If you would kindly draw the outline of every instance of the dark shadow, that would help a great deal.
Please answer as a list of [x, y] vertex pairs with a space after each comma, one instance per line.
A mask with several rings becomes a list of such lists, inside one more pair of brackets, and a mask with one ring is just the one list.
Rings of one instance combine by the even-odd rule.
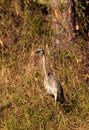
[[63, 104], [61, 108], [64, 113], [66, 113], [73, 112], [75, 108], [76, 107], [78, 102], [76, 100], [72, 100], [69, 102], [67, 102]]
[[0, 108], [0, 112], [3, 112], [4, 110], [12, 107], [12, 104], [10, 103], [8, 104], [4, 105], [6, 106], [1, 106]]

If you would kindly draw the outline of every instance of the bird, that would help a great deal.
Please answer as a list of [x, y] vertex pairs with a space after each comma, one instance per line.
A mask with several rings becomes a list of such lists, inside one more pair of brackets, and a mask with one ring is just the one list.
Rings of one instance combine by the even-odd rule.
[[40, 53], [42, 56], [43, 67], [44, 73], [44, 84], [45, 90], [46, 90], [48, 94], [53, 96], [55, 100], [55, 105], [58, 100], [62, 105], [65, 101], [64, 94], [62, 86], [60, 82], [52, 73], [48, 72], [46, 64], [46, 60], [45, 51], [41, 48], [39, 49], [38, 49], [34, 52], [36, 53]]

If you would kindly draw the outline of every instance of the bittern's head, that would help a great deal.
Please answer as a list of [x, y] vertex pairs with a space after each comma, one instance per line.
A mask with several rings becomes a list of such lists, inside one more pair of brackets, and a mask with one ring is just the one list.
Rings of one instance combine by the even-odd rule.
[[45, 53], [43, 49], [37, 49], [39, 50], [35, 51], [35, 53], [41, 53], [43, 56]]

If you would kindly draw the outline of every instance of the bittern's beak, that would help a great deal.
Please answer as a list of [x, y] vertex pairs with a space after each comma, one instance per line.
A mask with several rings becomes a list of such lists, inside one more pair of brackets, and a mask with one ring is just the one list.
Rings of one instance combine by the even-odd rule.
[[34, 52], [37, 53], [43, 52], [43, 49], [38, 49], [38, 50]]
[[39, 53], [42, 52], [42, 49], [37, 49], [39, 50], [32, 51], [31, 55], [32, 57], [35, 53]]

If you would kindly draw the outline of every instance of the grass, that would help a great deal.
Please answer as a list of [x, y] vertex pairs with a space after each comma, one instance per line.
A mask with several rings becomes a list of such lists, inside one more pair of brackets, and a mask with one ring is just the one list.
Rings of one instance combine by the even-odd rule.
[[[1, 1], [1, 5], [0, 26], [1, 27], [0, 34], [0, 130], [88, 130], [89, 128], [89, 81], [88, 70], [86, 66], [88, 63], [88, 47], [86, 46], [86, 42], [81, 39], [77, 39], [75, 44], [70, 43], [69, 48], [61, 51], [58, 46], [51, 45], [52, 36], [50, 28], [51, 11], [48, 5], [49, 13], [46, 17], [45, 13], [42, 13], [42, 10], [45, 9], [44, 5], [38, 5], [32, 2], [25, 3], [23, 0], [20, 6], [20, 2], [18, 2], [18, 16], [17, 16], [13, 7], [14, 5], [9, 1], [5, 3]], [[55, 109], [54, 102], [54, 98], [53, 98], [47, 94], [44, 88], [43, 81], [44, 76], [43, 74], [41, 58], [37, 55], [32, 55], [32, 53], [35, 49], [43, 47], [46, 53], [46, 57], [48, 69], [53, 72], [53, 73], [60, 81], [63, 87], [64, 91], [65, 98], [68, 104], [62, 106], [60, 103], [57, 103], [57, 107]], [[65, 48], [65, 46], [61, 44], [61, 48]], [[6, 7], [8, 4], [8, 8]]]
[[[54, 65], [54, 60], [52, 56], [50, 56], [52, 62], [55, 69], [51, 70], [56, 73], [55, 75], [59, 78], [63, 86], [64, 90], [65, 97], [67, 101], [67, 105], [63, 106], [61, 106], [58, 102], [56, 110], [54, 104], [54, 98], [51, 98], [46, 92], [43, 85], [43, 77], [41, 65], [38, 60], [40, 59], [36, 57], [33, 58], [29, 55], [32, 53], [26, 52], [22, 53], [23, 57], [21, 57], [21, 53], [13, 58], [12, 55], [7, 56], [3, 55], [3, 56], [0, 61], [1, 61], [0, 75], [0, 129], [3, 130], [49, 130], [47, 129], [54, 130], [70, 130], [70, 129], [74, 130], [78, 130], [83, 129], [88, 130], [89, 126], [88, 127], [89, 113], [89, 95], [87, 83], [80, 78], [82, 73], [80, 75], [79, 71], [81, 70], [82, 64], [82, 59], [78, 61], [78, 60], [81, 56], [80, 54], [80, 56], [75, 53], [73, 53], [69, 50], [65, 52], [61, 52], [61, 53], [56, 55], [57, 59], [57, 60]], [[36, 58], [38, 64], [34, 67], [34, 63], [32, 62], [34, 58]], [[49, 57], [46, 59], [49, 60]], [[47, 62], [50, 63], [50, 61]]]

